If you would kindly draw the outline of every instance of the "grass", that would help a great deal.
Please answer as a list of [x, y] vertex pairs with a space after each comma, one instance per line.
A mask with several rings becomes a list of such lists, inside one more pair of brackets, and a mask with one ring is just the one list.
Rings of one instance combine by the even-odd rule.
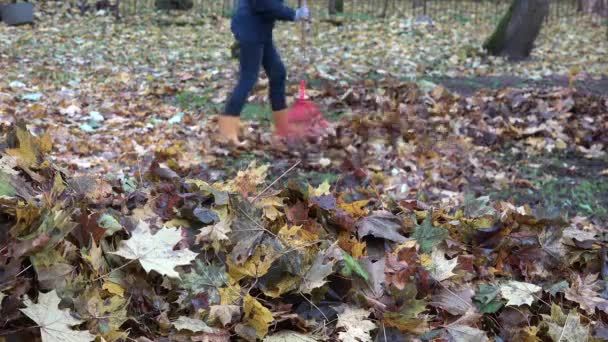
[[510, 187], [497, 191], [491, 192], [490, 196], [497, 200], [513, 200], [518, 204], [528, 203], [538, 207], [544, 208], [547, 212], [571, 217], [575, 215], [593, 217], [604, 220], [608, 218], [608, 181], [605, 176], [598, 176], [599, 172], [608, 165], [608, 160], [589, 160], [577, 154], [569, 153], [548, 153], [536, 156], [530, 156], [527, 163], [523, 162], [515, 156], [504, 153], [501, 158], [504, 164], [515, 166], [522, 178], [527, 180], [533, 185], [535, 189], [523, 189], [515, 187]]

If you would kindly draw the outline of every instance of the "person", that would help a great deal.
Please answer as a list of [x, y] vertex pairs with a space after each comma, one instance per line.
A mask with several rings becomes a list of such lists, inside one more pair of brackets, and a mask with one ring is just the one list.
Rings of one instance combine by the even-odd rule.
[[220, 136], [232, 143], [239, 144], [241, 123], [240, 116], [249, 94], [256, 83], [259, 75], [260, 67], [263, 67], [269, 79], [269, 94], [273, 115], [273, 120], [277, 133], [285, 133], [287, 129], [286, 80], [286, 70], [274, 43], [272, 33], [276, 20], [296, 22], [309, 19], [309, 9], [305, 6], [293, 9], [284, 4], [284, 0], [240, 0], [238, 7], [231, 19], [231, 30], [239, 45], [239, 55], [240, 73], [238, 82], [227, 100], [223, 113], [219, 117], [218, 123]]

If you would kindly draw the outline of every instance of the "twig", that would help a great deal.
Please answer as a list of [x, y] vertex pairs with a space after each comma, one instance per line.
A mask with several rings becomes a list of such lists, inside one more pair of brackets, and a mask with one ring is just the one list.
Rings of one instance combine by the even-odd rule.
[[330, 322], [330, 321], [323, 311], [311, 301], [300, 291], [299, 294], [310, 304], [321, 313], [321, 315], [325, 318], [325, 322]]
[[560, 342], [562, 340], [566, 327], [567, 326], [570, 315], [570, 311], [567, 316], [565, 321], [564, 326], [562, 329], [562, 331], [559, 338], [557, 342]]
[[32, 267], [31, 263], [30, 265], [21, 271], [16, 275], [15, 274], [15, 278], [16, 278], [26, 271], [30, 268]]
[[134, 259], [132, 259], [126, 263], [117, 268], [113, 269], [107, 273], [103, 275], [102, 275], [95, 279], [90, 282], [95, 282], [104, 278], [108, 276], [114, 272], [122, 269], [126, 267], [132, 263], [140, 259], [138, 258]]
[[252, 203], [255, 203], [259, 198], [261, 196], [269, 189], [281, 179], [285, 176], [302, 162], [299, 159], [296, 163], [281, 175], [274, 181], [269, 185], [252, 200]]

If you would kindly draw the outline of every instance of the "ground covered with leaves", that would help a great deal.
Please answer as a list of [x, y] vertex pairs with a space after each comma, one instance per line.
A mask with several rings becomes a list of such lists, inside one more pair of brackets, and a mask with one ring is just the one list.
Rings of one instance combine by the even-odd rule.
[[[226, 341], [230, 340], [303, 341], [563, 341], [606, 340], [608, 297], [605, 230], [608, 216], [608, 137], [608, 98], [604, 85], [606, 43], [601, 29], [582, 20], [578, 26], [548, 26], [531, 61], [513, 64], [482, 55], [483, 30], [471, 23], [437, 22], [431, 27], [404, 20], [334, 26], [320, 23], [308, 51], [312, 64], [307, 68], [312, 97], [334, 122], [321, 140], [286, 147], [272, 145], [264, 101], [266, 80], [262, 80], [245, 113], [248, 120], [246, 148], [231, 150], [211, 143], [215, 117], [234, 81], [236, 63], [229, 58], [231, 42], [226, 19], [204, 18], [185, 26], [158, 26], [158, 16], [134, 18], [120, 25], [105, 17], [73, 20], [65, 24], [58, 15], [30, 28], [0, 28], [1, 66], [6, 75], [0, 81], [1, 142], [0, 187], [0, 336], [28, 340], [69, 341]], [[287, 61], [298, 61], [298, 36], [292, 27], [280, 26], [277, 39]], [[489, 77], [524, 80], [508, 86], [488, 84]], [[289, 63], [290, 74], [298, 74], [300, 64]]]

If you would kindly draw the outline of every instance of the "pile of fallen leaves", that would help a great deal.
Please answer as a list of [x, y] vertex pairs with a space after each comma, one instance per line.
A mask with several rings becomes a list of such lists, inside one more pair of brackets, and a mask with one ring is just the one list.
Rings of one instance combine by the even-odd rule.
[[[487, 197], [465, 196], [452, 205], [433, 205], [414, 198], [392, 199], [379, 193], [371, 182], [346, 182], [339, 191], [325, 182], [317, 187], [295, 184], [276, 189], [267, 175], [269, 165], [252, 165], [232, 178], [214, 182], [193, 172], [185, 178], [158, 161], [135, 177], [109, 180], [93, 176], [72, 177], [48, 160], [53, 147], [50, 135], [30, 132], [25, 124], [6, 126], [0, 162], [0, 283], [0, 332], [22, 338], [39, 330], [43, 341], [122, 341], [227, 341], [239, 337], [247, 341], [322, 340], [353, 341], [441, 340], [460, 341], [516, 340], [521, 341], [579, 341], [608, 339], [605, 321], [607, 312], [605, 228], [578, 216], [568, 221], [546, 217], [526, 206], [518, 207], [506, 202], [490, 203]], [[362, 177], [355, 169], [351, 177]]]

